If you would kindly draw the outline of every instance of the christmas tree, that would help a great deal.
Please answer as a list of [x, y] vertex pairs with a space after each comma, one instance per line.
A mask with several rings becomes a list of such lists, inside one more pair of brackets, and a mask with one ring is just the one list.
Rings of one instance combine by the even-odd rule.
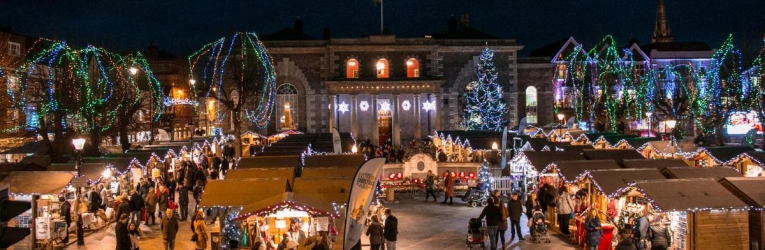
[[489, 164], [486, 160], [484, 160], [479, 170], [478, 179], [483, 183], [487, 183], [490, 190], [493, 184], [493, 178]]
[[468, 84], [465, 91], [464, 96], [466, 101], [463, 116], [464, 114], [463, 128], [470, 130], [491, 130], [500, 131], [508, 124], [505, 116], [507, 112], [507, 107], [503, 97], [503, 91], [501, 86], [496, 82], [498, 73], [493, 63], [493, 51], [487, 45], [479, 58], [480, 62], [476, 66], [476, 73], [478, 80]]

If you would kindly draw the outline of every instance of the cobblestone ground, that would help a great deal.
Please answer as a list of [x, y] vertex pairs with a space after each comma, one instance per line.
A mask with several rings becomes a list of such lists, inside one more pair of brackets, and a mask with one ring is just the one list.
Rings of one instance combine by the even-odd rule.
[[[397, 249], [405, 250], [438, 249], [466, 249], [465, 240], [468, 220], [479, 215], [482, 209], [470, 207], [458, 199], [454, 199], [454, 205], [445, 205], [438, 202], [423, 202], [425, 196], [397, 195], [398, 203], [389, 203], [385, 204], [399, 220], [399, 238], [397, 244]], [[506, 249], [532, 249], [579, 249], [562, 236], [550, 229], [551, 243], [536, 244], [531, 241], [526, 224], [525, 216], [522, 216], [522, 229], [525, 241], [509, 241], [510, 231], [506, 232]], [[70, 245], [65, 249], [115, 249], [115, 239], [113, 231], [109, 230], [103, 238], [99, 240], [96, 233], [91, 233], [85, 237], [86, 246], [78, 246], [73, 242], [77, 239], [72, 235]], [[147, 250], [164, 249], [158, 225], [145, 227], [145, 237], [141, 238], [141, 250]], [[193, 249], [193, 243], [189, 240], [191, 236], [189, 221], [180, 222], [180, 228], [176, 242], [176, 249]], [[368, 238], [363, 235], [362, 240], [363, 249], [369, 249]], [[485, 249], [489, 249], [488, 236]], [[193, 198], [190, 206], [194, 207]]]
[[[470, 218], [478, 217], [482, 211], [481, 207], [470, 207], [455, 197], [454, 205], [447, 205], [441, 204], [442, 196], [437, 203], [432, 201], [424, 202], [424, 196], [404, 194], [396, 197], [399, 203], [386, 203], [386, 207], [391, 209], [394, 216], [398, 217], [399, 225], [399, 234], [397, 244], [397, 249], [404, 250], [427, 249], [467, 249], [465, 242], [467, 227], [467, 223]], [[527, 221], [524, 215], [522, 217], [521, 226], [525, 240], [520, 242], [517, 238], [510, 242], [510, 231], [506, 231], [506, 249], [533, 249], [580, 249], [563, 236], [550, 229], [551, 243], [536, 244], [532, 242], [526, 225]], [[364, 249], [368, 249], [368, 238], [364, 236], [362, 242]], [[489, 249], [488, 236], [485, 249]]]

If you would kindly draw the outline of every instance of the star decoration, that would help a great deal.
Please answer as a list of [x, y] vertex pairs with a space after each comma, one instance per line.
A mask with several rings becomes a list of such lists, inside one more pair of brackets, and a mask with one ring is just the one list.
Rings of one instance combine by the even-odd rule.
[[348, 110], [349, 112], [349, 104], [347, 104], [343, 101], [342, 103], [338, 105], [339, 107], [338, 106], [338, 111], [342, 112], [343, 113], [347, 112]]
[[436, 109], [435, 101], [427, 101], [423, 103], [423, 109], [427, 111], [434, 110]]
[[385, 101], [380, 103], [380, 111], [386, 112], [384, 111], [388, 111], [392, 110], [390, 108], [391, 104], [389, 102]]

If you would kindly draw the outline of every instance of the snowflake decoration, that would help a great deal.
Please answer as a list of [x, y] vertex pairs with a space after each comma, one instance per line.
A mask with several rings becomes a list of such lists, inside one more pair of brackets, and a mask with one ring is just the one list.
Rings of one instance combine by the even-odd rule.
[[434, 110], [436, 109], [436, 106], [435, 101], [427, 101], [423, 103], [423, 109], [427, 111]]
[[409, 111], [411, 107], [411, 103], [407, 100], [406, 100], [402, 103], [402, 107], [405, 111]]
[[343, 113], [347, 112], [348, 110], [349, 112], [349, 105], [347, 104], [343, 101], [342, 103], [338, 105], [338, 111], [342, 112]]
[[367, 111], [369, 108], [369, 103], [366, 101], [361, 101], [359, 104], [359, 106], [360, 110], [365, 111]]

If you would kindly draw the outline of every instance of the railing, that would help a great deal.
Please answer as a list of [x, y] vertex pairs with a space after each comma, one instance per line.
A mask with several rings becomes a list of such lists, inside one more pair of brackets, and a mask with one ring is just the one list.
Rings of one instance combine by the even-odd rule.
[[513, 181], [511, 176], [498, 176], [494, 176], [493, 190], [499, 190], [501, 194], [506, 195], [511, 194], [513, 190]]

